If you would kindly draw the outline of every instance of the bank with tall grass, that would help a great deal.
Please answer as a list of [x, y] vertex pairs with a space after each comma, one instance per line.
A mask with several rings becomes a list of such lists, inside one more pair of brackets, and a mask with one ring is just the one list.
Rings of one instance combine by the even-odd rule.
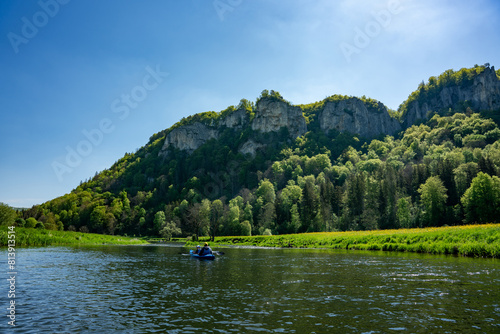
[[[142, 239], [130, 237], [97, 234], [65, 231], [59, 231], [40, 229], [15, 227], [15, 243], [16, 247], [38, 246], [52, 246], [75, 245], [100, 245], [105, 244], [126, 245], [147, 244], [148, 242]], [[7, 226], [0, 226], [0, 246], [7, 246], [8, 234]]]
[[[275, 247], [310, 248], [320, 248], [362, 250], [393, 251], [438, 254], [451, 254], [463, 256], [500, 258], [500, 224], [488, 224], [484, 225], [469, 225], [448, 227], [387, 230], [340, 232], [310, 233], [299, 234], [264, 236], [254, 236], [216, 237], [213, 246], [231, 245]], [[187, 245], [192, 245], [196, 242], [188, 242]]]

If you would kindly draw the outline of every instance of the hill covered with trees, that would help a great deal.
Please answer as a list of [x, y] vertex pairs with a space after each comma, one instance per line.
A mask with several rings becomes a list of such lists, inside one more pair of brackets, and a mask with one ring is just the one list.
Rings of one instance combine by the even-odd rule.
[[500, 72], [487, 65], [456, 71], [449, 70], [421, 84], [396, 111], [387, 109], [381, 102], [369, 98], [334, 95], [309, 105], [292, 105], [277, 92], [264, 90], [255, 103], [245, 100], [220, 112], [205, 112], [185, 118], [170, 128], [153, 135], [147, 144], [134, 153], [128, 153], [108, 169], [83, 182], [70, 193], [37, 206], [17, 213], [16, 223], [20, 226], [96, 232], [105, 234], [158, 235], [168, 238], [174, 235], [244, 235], [421, 227], [500, 222]]

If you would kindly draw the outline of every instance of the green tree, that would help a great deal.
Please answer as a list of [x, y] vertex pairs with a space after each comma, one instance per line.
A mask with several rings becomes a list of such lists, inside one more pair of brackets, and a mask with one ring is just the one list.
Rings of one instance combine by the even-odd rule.
[[35, 228], [35, 226], [36, 226], [38, 222], [35, 218], [31, 217], [30, 217], [26, 219], [25, 227], [28, 228]]
[[464, 207], [466, 218], [466, 222], [471, 223], [496, 223], [500, 221], [500, 179], [496, 176], [491, 176], [480, 171], [472, 181], [470, 188], [466, 191], [461, 200]]
[[6, 225], [10, 226], [14, 224], [16, 216], [16, 211], [6, 204], [0, 202], [0, 224], [2, 225]]
[[90, 218], [89, 227], [92, 233], [93, 232], [101, 233], [103, 232], [107, 222], [106, 210], [106, 206], [96, 206], [92, 211], [90, 215]]
[[400, 198], [397, 203], [397, 217], [400, 227], [405, 228], [410, 228], [414, 227], [413, 224], [413, 220], [411, 206], [411, 198], [407, 197], [409, 198]]
[[241, 231], [241, 235], [246, 236], [251, 236], [251, 226], [249, 221], [247, 219], [240, 224], [241, 225], [240, 229]]
[[224, 208], [223, 204], [221, 200], [217, 199], [212, 202], [210, 208], [209, 232], [212, 241], [214, 241], [214, 239], [218, 232], [220, 224], [220, 220], [222, 217], [224, 213]]
[[290, 233], [297, 233], [301, 226], [300, 216], [299, 213], [298, 206], [297, 204], [293, 204], [291, 210], [291, 218], [289, 230]]
[[156, 233], [160, 233], [160, 232], [165, 225], [166, 221], [166, 217], [164, 211], [159, 211], [155, 214], [153, 222], [154, 230]]
[[310, 175], [305, 177], [305, 183], [302, 191], [301, 212], [301, 217], [302, 225], [301, 230], [304, 232], [317, 232], [318, 230], [317, 222], [316, 217], [318, 216], [320, 200], [318, 191], [315, 182], [314, 176]]
[[186, 217], [189, 229], [195, 235], [197, 240], [199, 235], [208, 232], [203, 230], [209, 226], [210, 212], [210, 200], [204, 198], [201, 203], [196, 203], [191, 206], [188, 210]]
[[159, 232], [160, 236], [167, 240], [165, 241], [170, 241], [173, 235], [180, 235], [182, 232], [180, 228], [172, 221], [168, 221], [170, 222], [165, 222], [162, 226]]
[[256, 196], [258, 197], [262, 197], [263, 201], [264, 199], [264, 204], [267, 203], [274, 203], [276, 197], [275, 192], [275, 190], [273, 184], [268, 180], [266, 179], [261, 181], [259, 186], [256, 192]]
[[438, 226], [443, 225], [440, 223], [445, 211], [445, 205], [447, 198], [447, 190], [438, 176], [432, 176], [434, 177], [429, 177], [425, 183], [419, 187], [418, 192], [420, 193], [422, 205], [423, 205], [425, 210], [424, 214], [426, 226]]

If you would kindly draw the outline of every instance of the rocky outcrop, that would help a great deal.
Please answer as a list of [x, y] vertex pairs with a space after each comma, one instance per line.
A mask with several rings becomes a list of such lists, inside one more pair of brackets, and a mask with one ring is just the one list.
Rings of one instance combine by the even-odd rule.
[[173, 147], [191, 153], [206, 142], [207, 140], [218, 138], [218, 131], [201, 123], [197, 122], [196, 123], [175, 128], [166, 136], [165, 141], [160, 154], [165, 153], [169, 147]]
[[353, 97], [343, 100], [326, 102], [324, 107], [319, 116], [320, 129], [327, 133], [331, 130], [336, 130], [340, 132], [348, 132], [359, 135], [366, 138], [371, 138], [376, 137], [381, 134], [391, 135], [401, 130], [401, 126], [399, 122], [388, 114], [387, 108], [383, 104], [379, 103], [378, 108], [369, 108], [362, 100]]
[[256, 154], [257, 150], [265, 146], [265, 145], [257, 143], [251, 139], [246, 142], [239, 148], [239, 152], [245, 155], [250, 154], [253, 158]]
[[429, 112], [433, 111], [437, 112], [441, 110], [456, 107], [459, 102], [468, 102], [475, 111], [500, 109], [500, 80], [495, 72], [494, 67], [486, 67], [483, 72], [477, 75], [472, 79], [472, 83], [464, 86], [460, 85], [454, 85], [445, 87], [438, 92], [435, 97], [423, 102], [416, 100], [410, 103], [403, 117], [403, 123], [406, 128], [410, 126], [420, 119], [426, 120], [429, 116]]
[[[463, 102], [467, 102], [475, 111], [500, 109], [500, 81], [493, 67], [487, 66], [481, 74], [476, 74], [463, 85], [450, 84], [441, 89], [437, 88], [424, 98], [417, 97], [414, 101], [404, 105], [403, 125], [397, 120], [390, 116], [386, 107], [381, 103], [374, 100], [351, 97], [334, 97], [326, 99], [321, 110], [317, 112], [317, 120], [322, 131], [326, 133], [332, 130], [357, 134], [365, 138], [369, 139], [382, 135], [392, 135], [413, 124], [419, 119], [427, 119], [429, 111], [440, 111], [444, 109], [453, 108]], [[211, 139], [219, 138], [221, 133], [228, 128], [234, 129], [238, 132], [250, 129], [264, 133], [278, 132], [283, 128], [287, 128], [291, 139], [302, 136], [308, 131], [305, 118], [300, 107], [291, 105], [280, 97], [273, 96], [260, 98], [254, 109], [255, 117], [251, 121], [249, 112], [244, 108], [225, 112], [221, 115], [193, 118], [193, 120], [184, 122], [185, 125], [176, 127], [167, 134], [160, 155], [166, 155], [167, 149], [171, 147], [191, 153]], [[266, 141], [249, 138], [239, 148], [239, 152], [254, 156], [258, 150], [266, 146]]]
[[278, 132], [283, 127], [289, 128], [288, 129], [290, 136], [294, 139], [306, 133], [307, 132], [307, 128], [305, 119], [300, 108], [295, 106], [292, 106], [285, 102], [269, 98], [263, 98], [257, 103], [255, 111], [255, 117], [251, 124], [252, 130], [264, 132]]
[[249, 120], [249, 115], [246, 111], [245, 109], [238, 109], [219, 120], [219, 125], [228, 127], [229, 128], [242, 128], [248, 124], [250, 119]]

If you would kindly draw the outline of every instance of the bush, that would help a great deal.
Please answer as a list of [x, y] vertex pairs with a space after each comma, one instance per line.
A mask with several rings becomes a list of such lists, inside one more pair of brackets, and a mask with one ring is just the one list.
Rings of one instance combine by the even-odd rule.
[[26, 222], [25, 221], [23, 218], [16, 218], [15, 223], [16, 226], [19, 227], [24, 227]]
[[25, 226], [23, 227], [30, 228], [35, 228], [36, 224], [37, 226], [38, 221], [34, 218], [32, 217], [28, 217], [30, 218], [27, 218], [25, 222]]

